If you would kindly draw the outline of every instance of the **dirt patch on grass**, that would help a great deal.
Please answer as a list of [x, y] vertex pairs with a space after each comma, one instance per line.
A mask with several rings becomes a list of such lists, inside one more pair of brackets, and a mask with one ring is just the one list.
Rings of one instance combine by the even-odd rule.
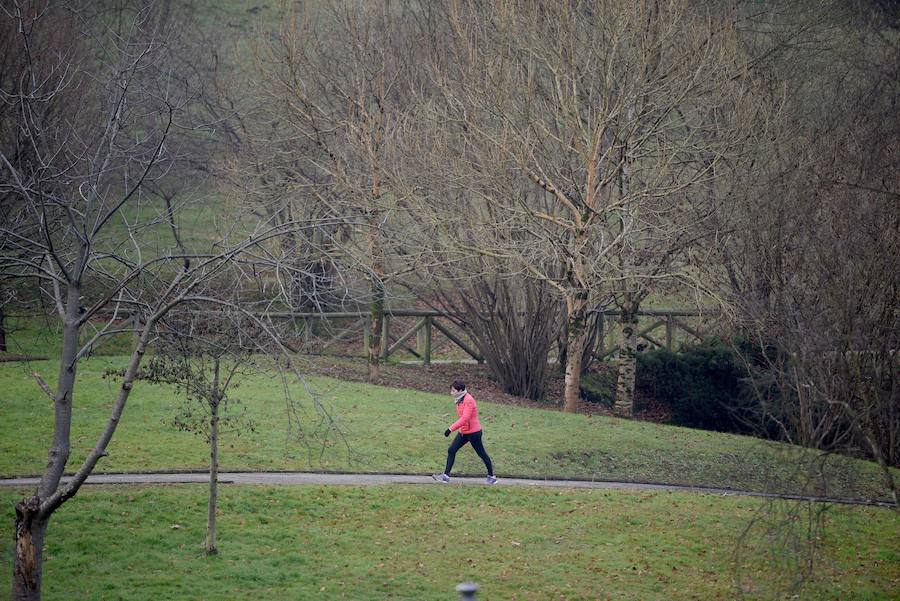
[[[348, 381], [363, 382], [383, 386], [416, 390], [448, 395], [450, 383], [455, 379], [463, 379], [472, 393], [479, 400], [523, 407], [536, 408], [562, 411], [564, 396], [564, 377], [557, 369], [549, 376], [544, 400], [537, 401], [509, 394], [495, 381], [487, 366], [473, 363], [433, 364], [429, 366], [390, 363], [381, 366], [381, 376], [376, 380], [368, 379], [365, 359], [346, 357], [314, 356], [308, 358], [307, 366], [311, 373]], [[651, 399], [641, 398], [638, 404], [641, 410], [635, 415], [635, 419], [660, 423], [668, 421], [669, 415]], [[599, 404], [582, 400], [577, 408], [579, 413], [594, 415], [613, 415], [609, 409]]]

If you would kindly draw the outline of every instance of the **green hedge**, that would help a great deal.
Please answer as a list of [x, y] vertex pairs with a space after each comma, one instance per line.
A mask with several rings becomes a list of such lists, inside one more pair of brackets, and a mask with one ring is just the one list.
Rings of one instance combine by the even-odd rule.
[[728, 344], [720, 340], [708, 340], [696, 345], [684, 347], [676, 352], [660, 349], [639, 354], [637, 358], [636, 387], [669, 408], [672, 412], [674, 421], [679, 425], [720, 431], [741, 432], [751, 429], [749, 422], [752, 391], [747, 381], [748, 374]]
[[614, 404], [615, 398], [617, 374], [616, 370], [605, 370], [607, 371], [591, 372], [587, 373], [582, 376], [580, 386], [581, 397], [592, 403], [596, 403], [604, 406], [608, 408], [612, 408]]

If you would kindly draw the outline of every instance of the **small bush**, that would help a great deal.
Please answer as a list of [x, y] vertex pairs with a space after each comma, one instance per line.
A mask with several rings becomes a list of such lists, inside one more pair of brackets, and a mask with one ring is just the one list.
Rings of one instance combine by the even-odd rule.
[[615, 397], [617, 374], [613, 369], [608, 371], [591, 372], [584, 375], [581, 379], [581, 396], [589, 402], [596, 403], [608, 408], [613, 408]]
[[744, 413], [750, 393], [746, 379], [748, 375], [728, 345], [720, 340], [709, 340], [694, 346], [685, 347], [677, 352], [660, 349], [638, 355], [637, 362], [636, 386], [672, 411], [674, 422], [679, 425], [721, 431], [741, 432], [747, 429]]

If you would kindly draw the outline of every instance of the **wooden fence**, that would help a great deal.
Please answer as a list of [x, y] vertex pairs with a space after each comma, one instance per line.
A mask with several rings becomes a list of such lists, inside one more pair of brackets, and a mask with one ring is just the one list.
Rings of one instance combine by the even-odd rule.
[[[385, 311], [382, 327], [381, 359], [386, 360], [397, 351], [403, 349], [419, 359], [426, 365], [431, 364], [433, 331], [437, 330], [476, 361], [482, 363], [484, 358], [440, 320], [448, 320], [448, 313], [435, 310], [407, 309], [390, 309]], [[684, 323], [684, 318], [716, 315], [716, 310], [695, 310], [675, 308], [650, 308], [637, 312], [638, 317], [654, 317], [652, 324], [638, 331], [637, 337], [656, 347], [673, 349], [675, 332], [680, 329], [694, 339], [702, 339], [703, 335], [699, 329]], [[345, 312], [300, 313], [288, 312], [272, 312], [264, 314], [267, 318], [304, 320], [303, 333], [307, 340], [311, 340], [312, 322], [316, 320], [355, 319], [353, 323], [337, 333], [331, 340], [340, 340], [362, 328], [365, 350], [370, 347], [370, 313], [362, 311]], [[599, 316], [599, 346], [594, 354], [597, 358], [603, 360], [617, 352], [620, 346], [614, 345], [607, 348], [605, 344], [607, 319], [620, 316], [621, 312], [614, 310], [603, 310]], [[401, 317], [411, 317], [418, 318], [413, 326], [398, 337], [392, 337], [392, 319]], [[661, 328], [665, 329], [663, 342], [650, 334]], [[409, 343], [415, 335], [417, 345], [413, 349]]]

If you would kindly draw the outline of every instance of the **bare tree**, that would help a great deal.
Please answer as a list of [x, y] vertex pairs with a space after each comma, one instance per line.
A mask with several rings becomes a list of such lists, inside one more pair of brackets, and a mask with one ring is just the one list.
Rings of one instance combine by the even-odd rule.
[[[59, 13], [48, 14], [44, 18], [56, 32], [54, 36], [34, 35], [24, 47], [18, 29], [19, 23], [27, 23], [43, 10], [41, 2], [29, 2], [3, 8], [3, 17], [0, 21], [0, 108], [0, 148], [11, 163], [18, 166], [34, 164], [36, 149], [21, 132], [19, 125], [25, 114], [35, 123], [49, 122], [63, 117], [67, 104], [77, 100], [77, 93], [70, 89], [57, 89], [39, 105], [27, 105], [19, 100], [30, 93], [36, 84], [30, 75], [32, 57], [36, 55], [58, 56], [66, 53], [76, 34], [70, 24]], [[39, 296], [34, 281], [23, 281], [16, 276], [22, 271], [15, 269], [0, 275], [0, 350], [7, 350], [7, 308], [22, 307]], [[0, 191], [0, 221], [8, 230], [27, 237], [30, 224], [24, 217], [23, 201], [8, 188]], [[10, 236], [0, 240], [5, 252], [24, 258], [22, 249], [16, 246], [16, 237]]]
[[287, 9], [279, 33], [259, 50], [262, 79], [270, 97], [272, 127], [280, 141], [305, 152], [275, 156], [261, 175], [281, 190], [290, 189], [293, 210], [313, 208], [326, 214], [347, 216], [339, 228], [321, 232], [330, 256], [341, 259], [346, 271], [359, 273], [369, 290], [352, 293], [353, 300], [364, 299], [370, 310], [369, 376], [378, 379], [382, 345], [390, 343], [381, 339], [386, 299], [392, 280], [408, 269], [395, 250], [398, 241], [392, 240], [391, 223], [399, 201], [388, 180], [387, 151], [396, 122], [405, 110], [410, 73], [415, 63], [410, 60], [412, 39], [404, 26], [406, 4], [377, 6], [334, 2], [300, 13]]
[[[728, 25], [714, 23], [677, 2], [602, 3], [478, 2], [454, 1], [434, 19], [445, 27], [426, 57], [439, 91], [424, 105], [418, 125], [419, 154], [432, 156], [432, 185], [419, 185], [425, 204], [437, 206], [450, 228], [481, 232], [479, 241], [459, 240], [460, 249], [517, 263], [518, 270], [551, 286], [566, 306], [566, 410], [576, 410], [584, 349], [589, 335], [586, 321], [590, 308], [607, 306], [617, 295], [631, 312], [653, 281], [681, 276], [679, 260], [669, 259], [688, 246], [693, 237], [685, 232], [704, 218], [691, 208], [692, 193], [715, 177], [714, 166], [723, 158], [736, 134], [728, 127], [716, 132], [714, 122], [740, 94], [740, 77], [734, 70]], [[484, 209], [457, 215], [453, 206], [441, 206], [441, 188], [479, 199]]]
[[[748, 340], [751, 351], [743, 354], [756, 391], [760, 435], [793, 443], [794, 479], [812, 493], [828, 493], [837, 454], [866, 457], [881, 465], [885, 492], [897, 502], [897, 483], [891, 468], [898, 466], [900, 363], [897, 359], [900, 282], [894, 260], [900, 250], [900, 224], [896, 203], [900, 196], [896, 150], [899, 130], [895, 107], [898, 96], [898, 49], [884, 12], [852, 3], [799, 3], [773, 23], [770, 15], [746, 22], [750, 31], [742, 36], [750, 54], [761, 58], [753, 65], [757, 102], [769, 116], [752, 166], [732, 173], [731, 204], [722, 216], [725, 227], [718, 277], [737, 315], [736, 330]], [[827, 505], [770, 503], [746, 529], [738, 553], [766, 558], [772, 577], [753, 583], [753, 594], [773, 597], [794, 594], [818, 565], [818, 549]], [[749, 583], [753, 576], [739, 573], [739, 580]]]
[[[426, 228], [432, 237], [421, 245], [429, 248], [429, 258], [422, 262], [428, 267], [418, 271], [403, 281], [421, 301], [444, 312], [453, 323], [473, 341], [493, 376], [507, 393], [542, 400], [548, 376], [548, 354], [557, 337], [562, 319], [562, 308], [557, 297], [551, 293], [547, 284], [535, 279], [509, 277], [511, 267], [494, 258], [486, 256], [472, 256], [454, 251], [452, 243], [458, 236], [447, 236]], [[413, 242], [424, 232], [407, 230]], [[439, 238], [449, 242], [451, 247], [440, 249]]]
[[[820, 68], [809, 70], [806, 82], [796, 83], [780, 117], [779, 130], [791, 134], [777, 138], [757, 164], [753, 186], [748, 182], [728, 238], [725, 271], [742, 320], [739, 325], [759, 344], [757, 379], [765, 420], [776, 425], [779, 436], [803, 446], [837, 452], [863, 453], [883, 465], [887, 487], [897, 497], [889, 466], [900, 462], [897, 404], [898, 363], [896, 358], [900, 281], [892, 261], [900, 244], [900, 223], [896, 206], [900, 188], [895, 149], [899, 127], [893, 108], [900, 93], [897, 83], [898, 46], [882, 33], [885, 26], [879, 16], [836, 5], [820, 19], [815, 31], [820, 45], [815, 57], [800, 53], [801, 61], [821, 60]], [[856, 37], [837, 39], [835, 31], [844, 29], [852, 22]], [[776, 62], [765, 74], [778, 87], [780, 75]], [[808, 108], [807, 98], [816, 97], [815, 111]]]
[[[207, 531], [204, 547], [207, 554], [218, 554], [216, 525], [220, 435], [229, 432], [253, 431], [253, 424], [239, 408], [239, 402], [229, 394], [229, 389], [236, 388], [241, 377], [260, 370], [253, 362], [254, 354], [267, 350], [260, 344], [268, 338], [255, 320], [247, 318], [240, 310], [240, 299], [234, 299], [233, 305], [209, 306], [205, 304], [192, 307], [188, 303], [172, 311], [160, 320], [153, 354], [138, 377], [143, 380], [172, 385], [186, 396], [184, 405], [172, 421], [177, 428], [203, 436], [210, 450]], [[227, 300], [227, 295], [216, 295]]]
[[[166, 142], [190, 92], [170, 85], [166, 69], [161, 67], [172, 48], [165, 37], [166, 23], [156, 4], [126, 8], [127, 27], [113, 27], [106, 12], [17, 4], [3, 12], [4, 30], [14, 30], [18, 51], [26, 57], [18, 87], [3, 88], [4, 128], [12, 128], [23, 153], [0, 149], [0, 197], [12, 199], [0, 231], [0, 277], [39, 283], [63, 321], [59, 371], [54, 388], [36, 373], [37, 383], [54, 402], [54, 432], [45, 469], [36, 491], [16, 504], [13, 600], [40, 598], [43, 544], [51, 515], [76, 494], [106, 452], [160, 320], [181, 303], [202, 298], [202, 286], [244, 253], [262, 255], [267, 243], [293, 226], [251, 228], [238, 241], [207, 252], [184, 253], [175, 245], [158, 253], [153, 231], [129, 225], [128, 211], [143, 199], [146, 184], [164, 177], [173, 160]], [[70, 435], [79, 364], [95, 346], [113, 334], [134, 329], [118, 319], [127, 312], [140, 314], [140, 327], [108, 419], [91, 451], [69, 480], [63, 481], [71, 447]], [[52, 51], [33, 52], [67, 30], [72, 35]], [[83, 332], [93, 333], [86, 344], [80, 344]]]

